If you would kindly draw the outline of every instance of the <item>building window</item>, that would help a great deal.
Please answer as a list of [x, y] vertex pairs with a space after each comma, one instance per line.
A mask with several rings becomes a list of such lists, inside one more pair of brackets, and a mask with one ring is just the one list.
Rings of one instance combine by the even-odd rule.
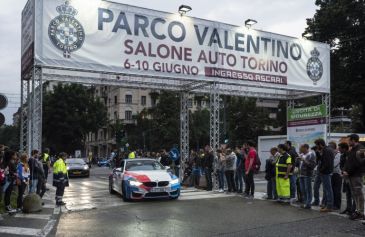
[[146, 96], [142, 96], [141, 99], [141, 105], [144, 105], [145, 107], [146, 103]]
[[117, 96], [114, 96], [114, 103], [115, 105], [118, 104], [118, 100]]
[[132, 95], [126, 95], [125, 98], [125, 103], [130, 104], [132, 104]]
[[132, 111], [125, 111], [125, 120], [132, 120]]

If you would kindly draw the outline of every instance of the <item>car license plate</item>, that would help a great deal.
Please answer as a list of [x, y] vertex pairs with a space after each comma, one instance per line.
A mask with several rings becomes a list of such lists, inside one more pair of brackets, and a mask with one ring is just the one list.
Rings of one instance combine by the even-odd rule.
[[167, 191], [166, 188], [153, 188], [152, 187], [151, 192], [166, 192]]
[[77, 171], [75, 172], [72, 173], [74, 174], [81, 174], [81, 172]]

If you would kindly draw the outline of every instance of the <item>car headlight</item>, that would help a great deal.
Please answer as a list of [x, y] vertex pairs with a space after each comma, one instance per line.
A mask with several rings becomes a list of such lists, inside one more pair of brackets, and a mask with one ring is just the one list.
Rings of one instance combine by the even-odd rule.
[[131, 186], [138, 186], [142, 185], [142, 183], [138, 181], [130, 180], [129, 183]]
[[69, 168], [71, 167], [67, 166], [67, 170], [71, 169]]
[[179, 183], [179, 179], [174, 179], [171, 181], [170, 182], [171, 185], [178, 184]]
[[88, 165], [85, 165], [84, 168], [84, 170], [88, 170], [89, 169]]

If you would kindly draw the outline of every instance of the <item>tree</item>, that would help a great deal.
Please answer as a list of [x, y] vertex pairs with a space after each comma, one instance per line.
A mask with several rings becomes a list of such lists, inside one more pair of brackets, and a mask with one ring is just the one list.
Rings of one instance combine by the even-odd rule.
[[150, 125], [149, 132], [151, 137], [151, 141], [152, 145], [151, 149], [155, 148], [163, 148], [168, 149], [172, 148], [174, 144], [179, 144], [180, 132], [180, 98], [178, 94], [172, 92], [162, 91], [159, 97], [158, 103], [148, 111], [148, 113], [152, 120]]
[[19, 132], [20, 134], [19, 126], [16, 126], [4, 125], [0, 127], [0, 144], [2, 144], [9, 147], [11, 149], [17, 151], [19, 150]]
[[72, 154], [75, 150], [84, 148], [85, 137], [87, 133], [91, 132], [95, 133], [106, 124], [106, 109], [104, 105], [100, 100], [93, 97], [92, 88], [88, 88], [84, 86], [75, 84], [67, 84], [65, 85], [59, 84], [53, 88], [53, 90], [45, 93], [43, 107], [43, 139], [44, 146], [53, 148], [57, 152], [65, 151]]
[[244, 141], [251, 140], [256, 140], [258, 136], [263, 135], [269, 135], [270, 132], [266, 131], [268, 126], [272, 124], [272, 122], [269, 118], [268, 113], [262, 108], [258, 108], [256, 105], [256, 99], [252, 98], [240, 97], [227, 97], [226, 104], [228, 128], [228, 136], [230, 145], [242, 145]]
[[201, 148], [210, 143], [210, 111], [206, 109], [202, 109], [204, 110], [198, 110], [193, 113], [190, 113], [190, 128], [190, 147], [196, 149], [197, 149]]
[[349, 108], [355, 105], [362, 109], [361, 113], [360, 125], [358, 122], [354, 128], [357, 133], [365, 130], [365, 98], [364, 94], [365, 82], [365, 12], [365, 0], [318, 0], [314, 3], [320, 8], [316, 12], [313, 18], [307, 19], [307, 27], [303, 35], [308, 33], [312, 35], [309, 39], [327, 43], [331, 46], [331, 90], [333, 107], [342, 107]]

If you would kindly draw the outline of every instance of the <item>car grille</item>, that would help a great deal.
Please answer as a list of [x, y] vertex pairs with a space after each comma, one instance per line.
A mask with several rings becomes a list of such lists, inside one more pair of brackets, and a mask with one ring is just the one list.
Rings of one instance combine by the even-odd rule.
[[143, 185], [147, 187], [156, 187], [157, 185], [157, 183], [155, 182], [143, 182]]
[[160, 187], [164, 187], [169, 185], [169, 181], [161, 181], [159, 182], [158, 183], [159, 188]]
[[146, 193], [145, 196], [146, 198], [151, 197], [163, 197], [168, 196], [168, 193], [166, 192], [155, 192], [153, 193]]

